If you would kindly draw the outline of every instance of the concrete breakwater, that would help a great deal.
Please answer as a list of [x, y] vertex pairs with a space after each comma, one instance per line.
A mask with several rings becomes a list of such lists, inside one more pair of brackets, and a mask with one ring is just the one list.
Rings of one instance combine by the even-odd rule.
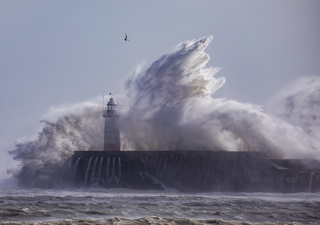
[[315, 192], [320, 191], [320, 162], [312, 160], [281, 160], [269, 159], [264, 154], [248, 152], [204, 151], [76, 151], [72, 157], [65, 163], [63, 171], [63, 177], [70, 185], [79, 187], [98, 186], [105, 188], [155, 189], [174, 189], [184, 192], [277, 192], [283, 193], [302, 192]]

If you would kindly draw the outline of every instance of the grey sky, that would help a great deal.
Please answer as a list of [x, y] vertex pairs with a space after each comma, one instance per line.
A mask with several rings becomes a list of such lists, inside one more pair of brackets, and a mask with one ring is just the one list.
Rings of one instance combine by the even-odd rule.
[[[194, 1], [179, 1], [0, 1], [0, 97], [1, 107], [0, 130], [0, 154], [1, 158], [0, 177], [4, 176], [5, 170], [12, 165], [12, 161], [6, 151], [13, 149], [15, 140], [21, 137], [33, 135], [50, 106], [83, 101], [113, 91], [126, 76], [130, 74], [139, 60], [146, 60], [148, 65], [170, 50], [179, 43], [191, 39], [197, 39], [204, 36], [213, 35], [214, 39], [206, 51], [212, 57], [207, 66], [223, 67], [216, 77], [224, 76], [227, 80], [225, 85], [216, 93], [214, 97], [225, 97], [239, 101], [264, 105], [268, 99], [284, 85], [304, 75], [320, 74], [320, 0], [272, 0], [258, 1], [254, 0], [238, 1]], [[125, 32], [132, 42], [123, 42]]]

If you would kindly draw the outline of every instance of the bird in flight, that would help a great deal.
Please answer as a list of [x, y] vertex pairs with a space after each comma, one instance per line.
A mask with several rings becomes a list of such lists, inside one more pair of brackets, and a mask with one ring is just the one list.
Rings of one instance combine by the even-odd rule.
[[126, 32], [125, 35], [125, 39], [123, 40], [128, 41], [130, 42], [129, 38], [128, 40], [127, 37]]

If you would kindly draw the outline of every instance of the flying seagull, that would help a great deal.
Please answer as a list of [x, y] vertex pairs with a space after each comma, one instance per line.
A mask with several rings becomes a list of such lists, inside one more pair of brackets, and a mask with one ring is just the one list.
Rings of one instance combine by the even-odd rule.
[[123, 40], [128, 41], [130, 42], [129, 38], [128, 40], [127, 37], [126, 32], [125, 35], [125, 39]]

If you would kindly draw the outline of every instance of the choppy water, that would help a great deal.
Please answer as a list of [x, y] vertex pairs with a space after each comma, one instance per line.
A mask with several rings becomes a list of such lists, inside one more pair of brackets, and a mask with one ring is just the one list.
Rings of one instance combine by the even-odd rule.
[[0, 224], [320, 224], [320, 193], [277, 194], [255, 193], [213, 193], [187, 194], [174, 191], [147, 191], [120, 189], [88, 189], [60, 190], [56, 189], [50, 190], [32, 189], [28, 190], [14, 189], [0, 190]]

